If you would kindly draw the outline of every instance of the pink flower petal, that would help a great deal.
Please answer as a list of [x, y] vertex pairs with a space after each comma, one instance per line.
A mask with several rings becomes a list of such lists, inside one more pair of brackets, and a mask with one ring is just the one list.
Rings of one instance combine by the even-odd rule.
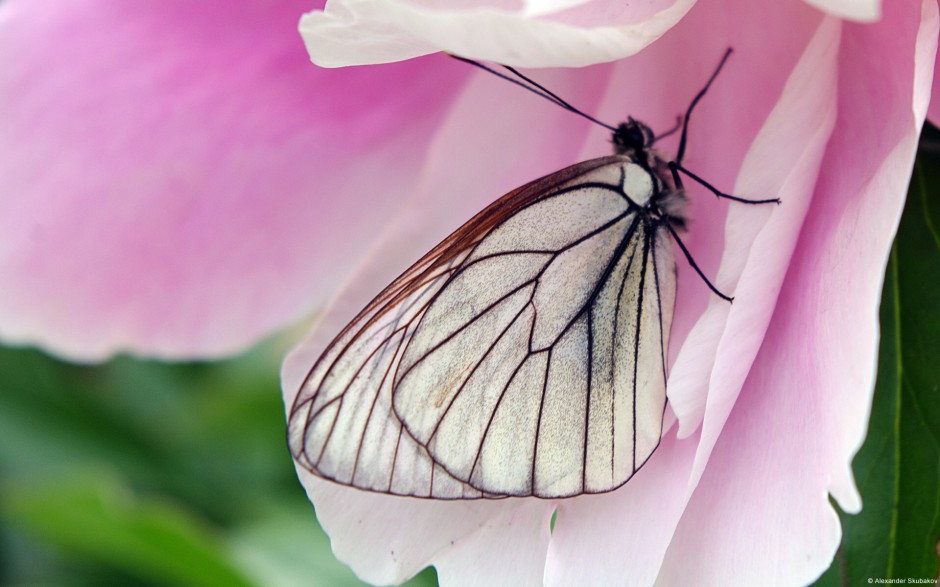
[[[920, 5], [891, 5], [878, 26], [844, 25], [840, 50], [839, 113], [810, 210], [763, 346], [678, 528], [658, 579], [662, 584], [750, 582], [766, 583], [770, 576], [779, 584], [806, 584], [827, 569], [840, 539], [839, 521], [826, 496], [830, 493], [846, 511], [857, 512], [861, 505], [852, 480], [851, 460], [864, 439], [877, 354], [877, 313], [882, 276], [893, 234], [899, 219], [922, 120], [929, 97], [929, 79], [937, 48], [938, 18], [936, 2], [927, 0]], [[872, 101], [856, 99], [866, 87]]]
[[[755, 197], [779, 195], [789, 204], [774, 210], [731, 205], [729, 216], [726, 252], [717, 283], [740, 297], [730, 309], [726, 302], [714, 301], [681, 347], [680, 358], [692, 356], [691, 364], [722, 370], [721, 355], [739, 353], [736, 364], [744, 375], [760, 344], [775, 301], [773, 282], [781, 283], [795, 238], [798, 234], [834, 116], [833, 70], [839, 30], [831, 20], [811, 43], [759, 136], [774, 136], [772, 152], [767, 148], [768, 140], [759, 138], [743, 162], [741, 181], [734, 193]], [[579, 517], [592, 522], [569, 529], [559, 522], [551, 545], [550, 566], [555, 552], [568, 563], [557, 565], [558, 584], [564, 584], [586, 567], [595, 571], [594, 583], [614, 583], [629, 575], [639, 584], [650, 584], [658, 574], [664, 555], [715, 438], [691, 438], [674, 443], [686, 457], [670, 454], [670, 444], [663, 444], [647, 466], [667, 471], [658, 475], [655, 488], [640, 486], [640, 476], [610, 496], [610, 503], [596, 505], [598, 511], [590, 516], [582, 506]], [[731, 382], [725, 374], [710, 386], [692, 385], [694, 368], [677, 362], [670, 379], [670, 401], [683, 426], [694, 432], [702, 412], [695, 416], [695, 402], [709, 400], [711, 424], [709, 436], [720, 431], [727, 413], [743, 381]], [[753, 38], [750, 43], [743, 39], [734, 41], [741, 54], [767, 52]], [[771, 16], [777, 21], [805, 19], [809, 11], [801, 10]], [[766, 247], [779, 262], [767, 264], [752, 260]], [[619, 557], [605, 556], [612, 543], [624, 548]], [[726, 322], [743, 321], [730, 335], [724, 335]], [[719, 327], [709, 334], [707, 324], [717, 314]], [[628, 506], [632, 501], [654, 498], [655, 504]], [[771, 288], [771, 295], [753, 288], [752, 281]], [[668, 46], [672, 36], [666, 36], [650, 50]], [[717, 121], [708, 138], [720, 136]], [[698, 280], [698, 275], [680, 275], [680, 279]], [[715, 393], [726, 396], [713, 407]], [[681, 24], [675, 31], [678, 39], [684, 39]], [[698, 374], [701, 381], [708, 381], [708, 370]], [[726, 345], [738, 347], [733, 353], [723, 350]], [[774, 232], [786, 235], [789, 247]], [[603, 523], [602, 519], [614, 519], [616, 523]], [[774, 219], [764, 226], [769, 214]], [[753, 336], [741, 334], [753, 329]], [[797, 43], [789, 51], [801, 49]], [[684, 308], [677, 301], [677, 312]], [[716, 11], [730, 8], [715, 6]], [[830, 71], [825, 75], [826, 61]]]
[[329, 71], [310, 66], [295, 35], [296, 19], [306, 2], [282, 3], [276, 10], [262, 2], [191, 2], [128, 3], [115, 0], [29, 2], [9, 0], [0, 5], [0, 89], [5, 113], [0, 119], [0, 176], [6, 193], [0, 208], [0, 334], [6, 342], [37, 344], [72, 359], [97, 359], [122, 350], [167, 357], [212, 356], [237, 351], [317, 307], [347, 274], [406, 192], [425, 154], [428, 138], [466, 71], [439, 57], [384, 68]]
[[[546, 555], [551, 536], [550, 525], [554, 503], [536, 500], [526, 500], [521, 503], [508, 503], [500, 516], [481, 521], [479, 529], [435, 557], [435, 564], [440, 584], [452, 586], [495, 585], [542, 585], [546, 561]], [[520, 540], [519, 536], [526, 536], [525, 540]]]
[[[586, 496], [558, 502], [558, 519], [548, 547], [544, 579], [547, 584], [595, 583], [728, 584], [744, 552], [753, 557], [743, 574], [756, 583], [788, 570], [781, 582], [808, 582], [827, 566], [838, 541], [838, 522], [825, 496], [829, 491], [848, 512], [859, 508], [849, 463], [863, 436], [871, 390], [880, 274], [905, 191], [917, 133], [927, 105], [929, 73], [936, 53], [936, 4], [926, 1], [923, 24], [911, 15], [890, 15], [884, 24], [850, 27], [801, 3], [752, 3], [730, 0], [699, 4], [660, 40], [630, 60], [575, 76], [551, 73], [546, 84], [603, 120], [617, 120], [629, 112], [658, 129], [667, 128], [699, 88], [728, 44], [737, 52], [693, 117], [686, 165], [719, 187], [743, 196], [784, 198], [778, 209], [716, 204], [700, 186], [691, 186], [692, 227], [683, 238], [703, 271], [722, 289], [739, 296], [733, 307], [717, 300], [691, 268], [679, 262], [679, 292], [673, 328], [669, 398], [680, 424], [679, 439], [671, 431], [644, 469], [626, 487], [604, 496]], [[322, 321], [328, 334], [317, 334], [285, 362], [285, 396], [289, 406], [304, 373], [329, 339], [386, 282], [496, 194], [554, 168], [602, 153], [605, 136], [589, 133], [579, 158], [564, 160], [582, 139], [583, 127], [574, 124], [560, 147], [549, 138], [531, 143], [546, 151], [543, 168], [514, 137], [535, 137], [541, 112], [515, 107], [514, 88], [503, 91], [477, 78], [434, 143], [422, 190], [378, 242], [376, 250]], [[447, 580], [501, 552], [508, 540], [472, 539], [473, 549], [447, 549], [420, 559], [449, 569]], [[352, 544], [359, 530], [342, 522], [341, 503], [310, 482], [308, 488], [322, 515], [329, 508], [331, 534]], [[349, 560], [364, 577], [390, 577], [388, 554], [349, 550]], [[484, 518], [503, 531], [508, 510], [485, 512], [470, 504], [445, 514], [463, 529]], [[517, 537], [543, 546], [545, 511], [522, 509], [517, 516], [530, 531]], [[588, 93], [607, 88], [597, 107], [560, 88], [573, 79], [599, 84]], [[433, 507], [402, 500], [419, 526]], [[539, 553], [527, 549], [521, 581], [534, 576]], [[427, 39], [412, 30], [413, 48], [426, 48]], [[561, 119], [546, 111], [547, 125], [561, 129]], [[754, 541], [753, 536], [786, 536], [785, 540]], [[416, 562], [396, 574], [400, 578], [418, 569]], [[586, 9], [586, 2], [550, 15]], [[883, 78], [895, 64], [911, 64]], [[494, 144], [489, 134], [513, 138]], [[369, 51], [385, 51], [378, 42]]]
[[439, 3], [402, 0], [329, 0], [325, 11], [309, 12], [301, 21], [300, 29], [313, 60], [324, 67], [371, 63], [382, 63], [407, 59], [441, 50], [478, 59], [525, 67], [580, 66], [615, 60], [638, 52], [674, 25], [694, 5], [694, 0], [656, 0], [650, 3], [630, 3], [600, 0], [573, 5], [566, 0], [546, 0], [524, 3], [506, 0], [444, 8]]
[[[753, 259], [752, 248], [769, 217], [794, 239], [803, 220], [799, 198], [792, 202], [781, 189], [787, 177], [796, 173], [793, 167], [808, 151], [809, 137], [825, 143], [827, 132], [818, 133], [818, 120], [787, 111], [770, 114], [784, 92], [793, 96], [789, 109], [825, 107], [814, 103], [825, 95], [804, 86], [784, 87], [789, 72], [804, 51], [821, 18], [819, 14], [800, 5], [772, 4], [751, 7], [732, 2], [714, 5], [712, 13], [697, 5], [687, 24], [683, 23], [648, 51], [661, 51], [660, 63], [678, 62], [694, 51], [720, 53], [722, 46], [735, 45], [736, 51], [691, 124], [687, 168], [700, 169], [711, 183], [741, 196], [760, 199], [781, 196], [788, 200], [788, 206], [751, 206], [717, 203], [709, 192], [689, 181], [692, 226], [684, 239], [699, 266], [719, 289], [738, 296], [733, 306], [716, 297], [687, 263], [679, 262], [679, 290], [670, 346], [675, 360], [670, 371], [669, 400], [680, 421], [680, 436], [685, 437], [699, 426], [710, 387], [709, 383], [722, 337], [746, 346], [755, 355], [764, 329], [752, 321], [754, 312], [763, 312], [765, 326], [775, 299], [764, 290], [746, 291], [749, 281], [767, 285], [762, 262]], [[736, 29], [730, 39], [713, 39], [708, 46], [695, 37], [695, 22], [718, 22], [725, 14], [734, 14]], [[774, 141], [780, 139], [778, 129], [766, 127], [768, 114], [788, 127], [786, 148], [777, 144], [754, 151], [751, 143], [760, 130]], [[748, 23], [761, 19], [787, 24], [775, 38], [765, 30], [755, 33]], [[731, 315], [754, 334], [740, 339], [741, 331], [725, 327]], [[772, 279], [782, 281], [788, 254], [784, 248]], [[750, 360], [745, 356], [730, 361], [746, 371]], [[769, 54], [778, 65], [770, 72], [763, 65]], [[813, 159], [809, 156], [809, 182], [815, 178]], [[747, 94], [746, 110], [736, 97]], [[695, 85], [690, 82], [686, 95], [694, 95]], [[799, 102], [799, 94], [809, 91], [804, 102]], [[815, 81], [825, 85], [830, 79], [818, 77]], [[737, 393], [739, 382], [727, 392]], [[738, 172], [743, 180], [734, 185]], [[747, 271], [758, 273], [749, 278]]]
[[[530, 112], [510, 110], [512, 102], [519, 102], [518, 90], [483, 79], [486, 89], [469, 95], [456, 107], [452, 122], [459, 130], [444, 129], [435, 144], [444, 155], [429, 162], [429, 185], [441, 185], [436, 194], [408, 207], [409, 217], [390, 225], [399, 228], [377, 247], [377, 253], [326, 316], [318, 341], [308, 343], [285, 363], [285, 381], [285, 395], [290, 406], [303, 375], [330, 338], [377, 291], [405, 267], [399, 259], [405, 246], [414, 259], [485, 203], [460, 192], [484, 183], [494, 184], [492, 178], [452, 164], [465, 159], [503, 178], [507, 157], [491, 143], [467, 147], [467, 136], [487, 137], [503, 128], [502, 136], [517, 136], [522, 119], [531, 116]], [[688, 494], [689, 473], [696, 442], [692, 439], [677, 443], [666, 442], [648, 466], [654, 472], [645, 472], [622, 490], [608, 496], [582, 498], [561, 503], [546, 579], [562, 584], [588, 566], [608, 578], [627, 569], [635, 576], [655, 577]], [[731, 185], [737, 169], [783, 83], [779, 73], [764, 73], [760, 60], [746, 57], [764, 50], [760, 44], [772, 42], [763, 35], [754, 34], [734, 43], [740, 47], [693, 123], [688, 162], [693, 169], [709, 169], [708, 177], [719, 185]], [[635, 58], [616, 65], [603, 103], [597, 108], [602, 119], [618, 120], [630, 111], [658, 128], [667, 128], [699, 89], [727, 45], [719, 38], [701, 48], [702, 40], [677, 31]], [[707, 273], [714, 275], [723, 249], [723, 207], [699, 192], [692, 201], [694, 224], [686, 241]], [[679, 282], [692, 284], [681, 295], [686, 299], [677, 305], [677, 319], [686, 321], [686, 333], [712, 295], [691, 269], [683, 265]], [[655, 512], [661, 540], [646, 539], [635, 557], [621, 554], [614, 565], [612, 544], [620, 546], [628, 533], [636, 539], [635, 526], [621, 524], [626, 518], [645, 528], [651, 511], [643, 502], [658, 494], [660, 506]], [[754, 85], [756, 79], [770, 88], [755, 104], [756, 112], [742, 116], [708, 113]], [[793, 62], [806, 41], [790, 33], [780, 53]], [[605, 152], [603, 133], [595, 132], [580, 159]], [[797, 11], [789, 16], [790, 21], [819, 22], [819, 15], [796, 4]], [[673, 487], [674, 497], [662, 505], [667, 490], [643, 493], [643, 479], [654, 479], [657, 487]], [[549, 108], [530, 123], [536, 129], [542, 116], [549, 124], [560, 115]], [[662, 63], [685, 63], [691, 73], [681, 75], [676, 70], [664, 68]], [[606, 530], [598, 533], [596, 525], [581, 521], [607, 519]], [[547, 84], [568, 98], [558, 79]], [[343, 536], [355, 530], [339, 526], [331, 530]], [[562, 159], [539, 173], [570, 162]], [[661, 95], [677, 96], [673, 101], [656, 100]], [[494, 111], [485, 100], [505, 106]], [[623, 529], [611, 543], [614, 526]], [[695, 60], [688, 59], [693, 45], [697, 48]], [[521, 176], [503, 189], [528, 179]], [[324, 504], [314, 489], [314, 503]], [[547, 132], [548, 139], [537, 144], [555, 144]], [[597, 504], [616, 504], [615, 511]], [[729, 7], [715, 6], [715, 12], [727, 11]], [[475, 108], [477, 113], [461, 107], [462, 103]], [[787, 171], [770, 166], [779, 176]], [[684, 334], [673, 340], [680, 346]], [[721, 143], [722, 150], [707, 147]], [[486, 91], [499, 93], [488, 99]], [[439, 232], [428, 236], [429, 227]], [[663, 513], [671, 504], [672, 514]], [[794, 232], [799, 230], [799, 215]]]
[[350, 566], [362, 580], [375, 584], [400, 584], [430, 564], [435, 564], [441, 582], [450, 585], [508, 584], [513, 585], [534, 585], [539, 583], [544, 569], [552, 507], [551, 503], [537, 500], [508, 500], [461, 502], [411, 499], [367, 493], [321, 480], [301, 470], [301, 479], [317, 505], [318, 518], [322, 526], [329, 534], [335, 555]]
[[584, 496], [560, 502], [546, 565], [546, 585], [610, 585], [614, 584], [651, 585], [655, 579], [679, 518], [682, 514], [687, 487], [687, 478], [695, 453], [695, 439], [676, 440], [674, 434], [669, 432], [645, 466], [623, 487], [611, 493], [594, 496]]
[[[701, 319], [702, 323], [720, 323], [715, 336], [690, 337], [682, 352], [688, 349], [715, 348], [709, 372], [699, 372], [697, 377], [679, 374], [699, 382], [699, 394], [692, 393], [692, 398], [707, 397], [706, 403], [687, 413], [680, 397], [672, 404], [680, 421], [680, 436], [697, 427], [703, 417], [702, 433], [690, 487], [694, 486], [733, 406], [763, 340], [809, 206], [824, 152], [835, 122], [836, 110], [836, 79], [839, 43], [839, 23], [834, 19], [823, 19], [797, 64], [778, 101], [744, 161], [736, 193], [778, 194], [784, 203], [771, 213], [767, 208], [738, 206], [731, 208], [727, 226], [729, 243], [719, 273], [718, 282], [735, 282], [736, 302], [731, 306], [713, 300]], [[688, 392], [680, 385], [676, 393]]]

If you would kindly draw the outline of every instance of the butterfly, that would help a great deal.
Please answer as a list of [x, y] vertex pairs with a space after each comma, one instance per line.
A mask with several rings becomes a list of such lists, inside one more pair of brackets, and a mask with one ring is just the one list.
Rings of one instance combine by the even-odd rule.
[[[684, 174], [722, 198], [753, 204], [780, 202], [776, 199], [748, 200], [721, 192], [682, 166], [689, 116], [731, 54], [730, 48], [678, 126], [657, 137], [647, 125], [632, 118], [615, 127], [597, 121], [514, 69], [505, 67], [514, 78], [474, 61], [458, 58], [517, 84], [612, 131], [615, 154], [578, 163], [513, 190], [477, 214], [383, 289], [332, 341], [306, 376], [288, 416], [288, 445], [297, 465], [324, 479], [363, 490], [403, 496], [443, 499], [522, 497], [559, 498], [612, 491], [627, 482], [653, 454], [661, 439], [666, 402], [667, 350], [676, 292], [675, 243], [714, 294], [731, 301], [708, 281], [681, 240], [686, 202], [681, 178]], [[668, 159], [652, 148], [655, 142], [682, 127], [677, 157]]]

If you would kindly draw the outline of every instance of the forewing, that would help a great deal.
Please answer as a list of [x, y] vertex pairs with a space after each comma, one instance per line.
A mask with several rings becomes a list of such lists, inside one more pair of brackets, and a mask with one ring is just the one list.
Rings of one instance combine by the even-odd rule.
[[[488, 398], [487, 378], [512, 380], [501, 387], [512, 410], [541, 403], [528, 382], [544, 380], [547, 348], [533, 349], [560, 336], [571, 316], [572, 303], [549, 303], [559, 288], [580, 278], [563, 274], [586, 260], [587, 250], [605, 254], [603, 243], [613, 243], [612, 230], [622, 230], [633, 215], [613, 189], [576, 187], [603, 181], [619, 186], [619, 157], [607, 157], [578, 164], [522, 187], [494, 203], [445, 240], [385, 289], [337, 336], [311, 370], [292, 407], [288, 428], [289, 444], [296, 463], [319, 476], [362, 489], [394, 494], [451, 499], [526, 494], [512, 474], [502, 483], [483, 483], [453, 474], [429, 445], [427, 430], [420, 432], [455, 396], [452, 392], [475, 372], [474, 391], [463, 397], [481, 399]], [[462, 431], [452, 425], [449, 434], [480, 445], [489, 435], [479, 430], [488, 420], [467, 420]], [[494, 431], [505, 426], [501, 422], [513, 416], [532, 425], [532, 411], [507, 414], [503, 408]], [[470, 416], [486, 417], [488, 403], [477, 406], [456, 406]], [[490, 455], [478, 475], [499, 476], [497, 464]], [[541, 225], [546, 209], [560, 215], [547, 226]], [[413, 413], [407, 427], [399, 416], [405, 411]]]

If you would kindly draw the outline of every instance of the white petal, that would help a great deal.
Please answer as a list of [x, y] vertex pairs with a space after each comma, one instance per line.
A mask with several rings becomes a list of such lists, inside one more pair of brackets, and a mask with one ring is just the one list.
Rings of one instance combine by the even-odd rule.
[[641, 22], [589, 27], [587, 28], [553, 20], [531, 18], [523, 14], [490, 8], [458, 11], [431, 10], [400, 0], [331, 0], [325, 11], [310, 12], [301, 19], [300, 30], [313, 61], [325, 67], [398, 61], [437, 51], [446, 51], [467, 57], [517, 66], [534, 67], [566, 66], [575, 67], [614, 60], [637, 53], [662, 35], [681, 19], [693, 4], [695, 0], [676, 0]]
[[862, 22], [872, 23], [881, 19], [882, 13], [882, 4], [881, 0], [806, 0], [807, 3], [816, 7], [834, 16], [846, 19]]

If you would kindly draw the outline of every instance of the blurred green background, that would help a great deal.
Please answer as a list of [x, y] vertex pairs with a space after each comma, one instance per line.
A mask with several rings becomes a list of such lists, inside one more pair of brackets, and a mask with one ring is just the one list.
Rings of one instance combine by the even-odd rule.
[[[216, 363], [170, 364], [121, 357], [96, 368], [61, 363], [34, 350], [0, 348], [0, 579], [3, 585], [133, 585], [233, 586], [360, 585], [351, 571], [332, 557], [327, 536], [318, 528], [313, 509], [298, 482], [285, 444], [284, 413], [278, 380], [279, 363], [287, 347], [284, 341], [275, 339], [241, 357]], [[430, 568], [410, 583], [415, 586], [437, 584]]]
[[[284, 413], [278, 381], [279, 363], [291, 342], [284, 337], [266, 342], [240, 358], [212, 363], [174, 364], [121, 357], [99, 367], [65, 364], [32, 349], [0, 348], [0, 585], [344, 586], [362, 584], [335, 558], [295, 475], [284, 439]], [[936, 577], [940, 511], [940, 210], [940, 133], [931, 128], [926, 131], [899, 237], [892, 252], [881, 312], [883, 331], [879, 377], [869, 437], [853, 465], [866, 508], [859, 516], [842, 516], [846, 536], [832, 567], [816, 584], [826, 587], [867, 584], [865, 578]], [[426, 569], [408, 585], [436, 585], [433, 569]]]

